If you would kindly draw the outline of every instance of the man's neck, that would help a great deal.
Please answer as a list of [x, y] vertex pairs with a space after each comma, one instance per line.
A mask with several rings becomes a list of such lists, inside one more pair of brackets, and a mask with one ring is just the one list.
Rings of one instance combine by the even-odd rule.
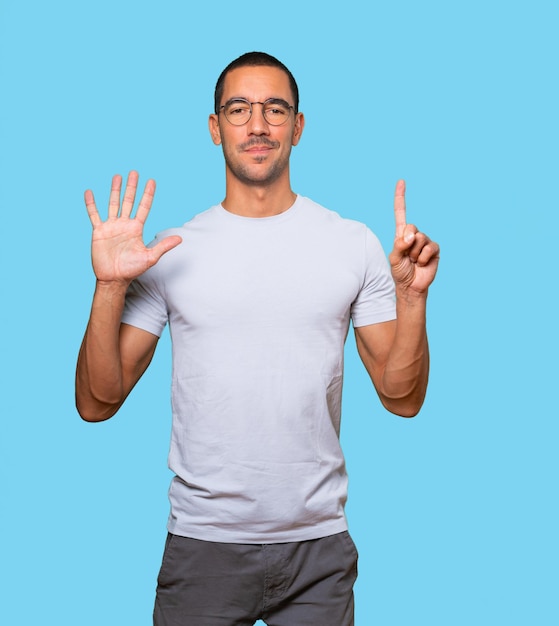
[[276, 185], [274, 184], [260, 187], [255, 185], [249, 186], [242, 184], [232, 184], [228, 181], [225, 198], [221, 204], [227, 211], [240, 216], [256, 218], [269, 217], [280, 214], [287, 210], [295, 203], [296, 195], [288, 184]]

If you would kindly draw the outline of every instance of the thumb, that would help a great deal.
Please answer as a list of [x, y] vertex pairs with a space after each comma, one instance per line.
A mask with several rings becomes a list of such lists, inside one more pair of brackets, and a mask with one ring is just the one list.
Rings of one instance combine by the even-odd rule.
[[166, 237], [151, 248], [149, 248], [150, 254], [150, 259], [153, 265], [167, 252], [179, 245], [182, 241], [182, 237], [176, 235]]
[[397, 236], [395, 237], [393, 249], [391, 255], [398, 259], [402, 258], [412, 247], [415, 241], [417, 230], [415, 226], [409, 224], [405, 226], [402, 236]]

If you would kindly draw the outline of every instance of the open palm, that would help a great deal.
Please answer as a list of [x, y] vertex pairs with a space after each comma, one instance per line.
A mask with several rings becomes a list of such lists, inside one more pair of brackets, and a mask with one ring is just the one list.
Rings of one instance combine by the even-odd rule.
[[106, 221], [101, 220], [91, 189], [85, 192], [85, 201], [89, 217], [93, 227], [92, 244], [92, 263], [97, 280], [104, 282], [130, 282], [156, 263], [162, 255], [179, 244], [182, 238], [176, 236], [167, 237], [152, 248], [146, 248], [143, 239], [143, 228], [151, 207], [155, 191], [155, 181], [148, 179], [135, 216], [131, 215], [134, 204], [138, 182], [138, 173], [133, 171], [129, 174], [121, 207], [120, 201], [122, 178], [119, 174], [112, 178], [108, 217]]

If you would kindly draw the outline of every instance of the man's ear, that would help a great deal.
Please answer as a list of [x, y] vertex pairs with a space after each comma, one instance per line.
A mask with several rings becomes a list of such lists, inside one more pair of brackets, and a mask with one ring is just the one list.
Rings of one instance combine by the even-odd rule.
[[208, 122], [209, 126], [209, 129], [212, 140], [215, 145], [221, 145], [221, 135], [220, 131], [218, 115], [214, 114], [210, 114]]
[[295, 146], [299, 143], [304, 129], [305, 121], [303, 113], [299, 113], [295, 114], [295, 123], [292, 138], [292, 145]]

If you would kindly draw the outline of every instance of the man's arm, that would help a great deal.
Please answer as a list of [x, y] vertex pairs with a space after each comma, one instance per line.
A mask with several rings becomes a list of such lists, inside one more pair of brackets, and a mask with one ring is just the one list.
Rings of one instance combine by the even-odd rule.
[[80, 415], [84, 420], [93, 422], [106, 420], [116, 413], [151, 361], [159, 338], [148, 332], [120, 322], [125, 296], [109, 286], [98, 285], [94, 296], [90, 318], [79, 352], [76, 373], [76, 406]]
[[397, 320], [389, 322], [356, 328], [356, 338], [359, 354], [372, 380], [382, 403], [389, 411], [405, 417], [413, 417], [418, 413], [423, 403], [427, 387], [429, 370], [429, 352], [426, 328], [426, 306], [428, 289], [435, 277], [439, 259], [439, 246], [414, 226], [406, 223], [405, 190], [405, 181], [399, 181], [396, 187], [394, 206], [396, 229], [394, 247], [389, 257], [396, 290], [396, 300]]
[[90, 318], [79, 354], [76, 375], [76, 406], [82, 418], [88, 421], [102, 421], [114, 415], [149, 364], [154, 353], [158, 338], [153, 334], [121, 323], [126, 291], [130, 282], [156, 263], [163, 254], [180, 243], [181, 239], [177, 236], [168, 237], [152, 248], [146, 248], [143, 242], [143, 226], [150, 210], [155, 190], [155, 181], [148, 181], [135, 217], [131, 217], [138, 181], [137, 172], [130, 172], [121, 208], [120, 197], [122, 180], [120, 176], [113, 177], [109, 206], [109, 217], [104, 223], [98, 213], [92, 192], [88, 190], [85, 194], [86, 207], [93, 227], [92, 248], [92, 262], [97, 281]]

